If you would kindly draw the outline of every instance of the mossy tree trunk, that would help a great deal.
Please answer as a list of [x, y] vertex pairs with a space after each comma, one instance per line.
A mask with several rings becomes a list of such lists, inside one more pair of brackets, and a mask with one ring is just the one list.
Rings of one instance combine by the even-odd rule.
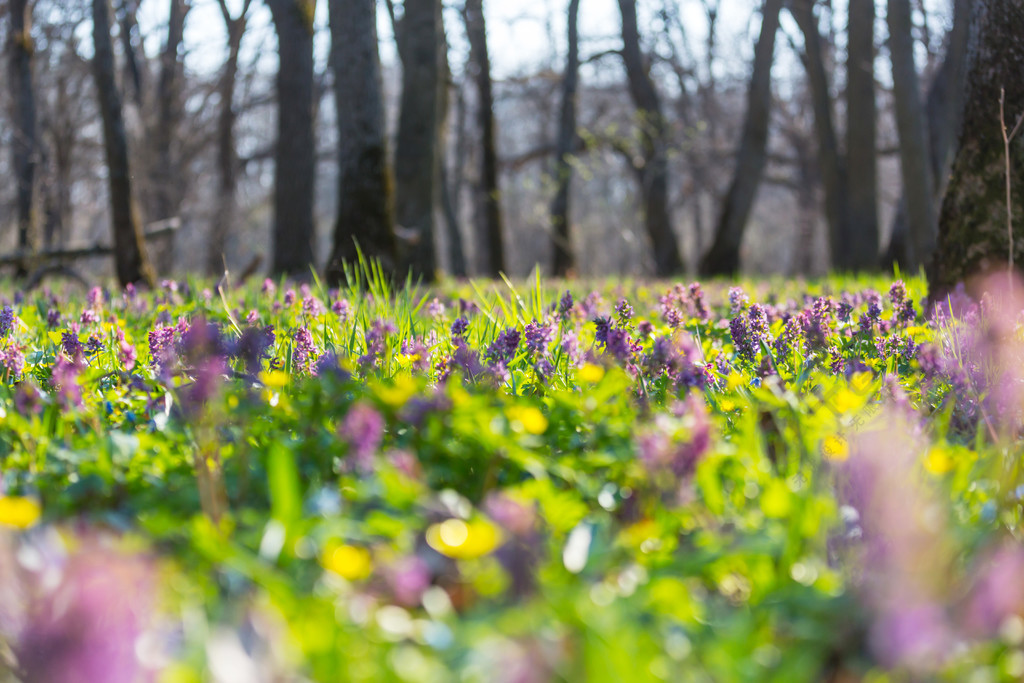
[[[968, 46], [965, 104], [960, 144], [940, 215], [938, 247], [929, 272], [930, 290], [933, 298], [970, 276], [1007, 269], [1010, 239], [1007, 228], [1006, 165], [1002, 132], [1000, 128], [1000, 92], [1004, 88], [1007, 126], [1012, 128], [1024, 111], [1024, 9], [1019, 0], [975, 0], [970, 39]], [[1010, 176], [1012, 183], [1012, 223], [1015, 261], [1020, 265], [1024, 251], [1024, 136], [1018, 136], [1011, 145]]]

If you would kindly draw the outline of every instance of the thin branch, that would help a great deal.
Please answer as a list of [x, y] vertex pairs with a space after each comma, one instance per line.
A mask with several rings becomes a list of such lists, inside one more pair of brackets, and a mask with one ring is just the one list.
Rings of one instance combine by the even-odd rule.
[[1009, 252], [1008, 259], [1008, 272], [1011, 288], [1014, 266], [1014, 243], [1012, 219], [1011, 153], [1010, 148], [1011, 141], [1015, 138], [1024, 122], [1024, 113], [1022, 113], [1012, 131], [1008, 133], [1005, 116], [1005, 88], [1000, 89], [1000, 126], [1004, 144], [1005, 182], [1007, 217], [1007, 232]]

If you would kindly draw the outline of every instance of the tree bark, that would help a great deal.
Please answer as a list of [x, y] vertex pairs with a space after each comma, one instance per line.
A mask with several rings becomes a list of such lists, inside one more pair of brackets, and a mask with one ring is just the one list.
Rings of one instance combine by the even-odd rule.
[[876, 15], [874, 1], [849, 2], [848, 15], [847, 86], [846, 91], [847, 123], [846, 133], [847, 177], [847, 193], [849, 200], [849, 227], [852, 238], [849, 266], [855, 270], [874, 270], [878, 268], [879, 248], [877, 148], [877, 110], [874, 68], [875, 56], [874, 27]]
[[723, 203], [711, 249], [703, 258], [700, 269], [702, 275], [707, 276], [733, 274], [739, 269], [742, 237], [752, 209], [767, 159], [766, 151], [768, 139], [771, 110], [771, 76], [775, 42], [783, 0], [764, 0], [760, 34], [756, 47], [747, 97], [747, 110], [737, 155], [733, 178]]
[[132, 177], [129, 165], [128, 145], [123, 114], [121, 95], [117, 89], [113, 48], [110, 32], [110, 15], [109, 0], [92, 0], [94, 51], [93, 62], [103, 126], [114, 241], [116, 272], [121, 285], [144, 283], [152, 286], [155, 282], [155, 275], [147, 256], [136, 205], [132, 193]]
[[618, 0], [622, 19], [623, 57], [630, 91], [636, 110], [643, 164], [639, 171], [645, 227], [653, 250], [655, 273], [658, 277], [667, 277], [683, 271], [683, 259], [673, 227], [669, 206], [669, 170], [667, 150], [667, 127], [662, 112], [660, 98], [649, 72], [646, 60], [641, 50], [638, 30], [636, 0]]
[[218, 0], [228, 37], [228, 55], [224, 65], [218, 87], [220, 98], [217, 127], [217, 144], [218, 192], [213, 222], [210, 228], [207, 252], [207, 272], [211, 275], [220, 275], [225, 267], [228, 240], [236, 217], [236, 209], [238, 178], [238, 163], [235, 136], [236, 111], [234, 104], [241, 44], [246, 29], [251, 0], [246, 0], [238, 16], [232, 16], [225, 0]]
[[[183, 91], [184, 67], [182, 47], [186, 17], [191, 8], [190, 0], [169, 0], [169, 13], [167, 37], [160, 56], [160, 71], [157, 83], [155, 127], [152, 132], [153, 150], [150, 172], [150, 201], [146, 218], [150, 221], [164, 220], [179, 215], [185, 192], [186, 178], [175, 143], [179, 136], [184, 113]], [[157, 270], [162, 274], [170, 273], [174, 263], [174, 234], [171, 233], [154, 259]]]
[[[972, 0], [954, 0], [953, 23], [946, 37], [946, 52], [942, 62], [932, 79], [926, 98], [926, 113], [928, 120], [929, 147], [933, 176], [936, 212], [940, 212], [958, 145], [958, 138], [963, 115], [966, 68], [966, 53], [971, 22]], [[908, 265], [907, 243], [909, 230], [905, 197], [901, 197], [892, 224], [890, 242], [883, 260], [883, 267], [890, 268], [897, 263], [904, 267]]]
[[147, 80], [145, 72], [146, 61], [140, 53], [142, 50], [140, 32], [137, 20], [137, 14], [141, 0], [120, 0], [116, 9], [117, 19], [124, 57], [124, 83], [130, 86], [130, 100], [141, 108], [143, 104], [143, 95]]
[[[28, 253], [34, 245], [36, 228], [35, 214], [36, 172], [39, 146], [38, 142], [35, 91], [33, 86], [32, 69], [34, 46], [31, 35], [32, 17], [32, 2], [28, 0], [11, 0], [9, 9], [10, 19], [8, 74], [13, 117], [12, 136], [13, 166], [17, 189], [17, 241], [19, 250]], [[19, 263], [16, 270], [16, 277], [24, 277], [27, 273], [27, 264]]]
[[275, 176], [272, 272], [304, 278], [309, 277], [314, 260], [315, 225], [313, 212], [316, 170], [314, 126], [315, 112], [313, 41], [313, 21], [317, 0], [265, 0], [270, 8], [278, 37], [279, 67], [277, 78], [278, 116], [278, 132], [275, 154]]
[[1012, 214], [1007, 216], [1006, 191], [1006, 163], [999, 116], [1000, 90], [1005, 88], [1005, 117], [1008, 128], [1012, 128], [1024, 111], [1024, 40], [1024, 8], [1018, 0], [975, 0], [967, 56], [967, 72], [960, 144], [940, 214], [938, 244], [929, 273], [930, 292], [933, 300], [947, 289], [975, 274], [1007, 269], [1010, 237], [1007, 233], [1007, 219], [1011, 220], [1016, 264], [1024, 249], [1024, 163], [1024, 136], [1018, 135], [1011, 144], [1010, 163]]
[[568, 11], [568, 49], [562, 83], [561, 105], [555, 163], [555, 178], [557, 189], [551, 208], [553, 263], [553, 274], [557, 277], [566, 277], [575, 270], [576, 263], [571, 234], [571, 189], [572, 171], [571, 156], [576, 146], [577, 134], [577, 99], [579, 75], [579, 48], [578, 17], [580, 0], [569, 0]]
[[824, 40], [819, 31], [818, 21], [813, 12], [814, 0], [793, 0], [789, 8], [804, 37], [805, 49], [801, 56], [807, 74], [815, 121], [815, 135], [817, 139], [819, 163], [825, 198], [825, 214], [829, 229], [829, 242], [832, 267], [840, 269], [848, 269], [853, 240], [849, 226], [849, 203], [846, 191], [846, 169], [839, 151], [835, 128], [832, 101], [827, 73], [824, 62], [823, 44]]
[[907, 252], [907, 267], [912, 270], [927, 262], [934, 251], [937, 227], [932, 166], [929, 158], [927, 118], [920, 93], [918, 75], [914, 61], [911, 11], [909, 0], [889, 0], [887, 14], [897, 126], [900, 143], [901, 174], [905, 191], [906, 207], [910, 237]]
[[335, 286], [345, 279], [345, 264], [354, 265], [357, 260], [357, 246], [367, 258], [378, 260], [385, 272], [395, 274], [395, 247], [392, 186], [388, 165], [381, 65], [378, 51], [376, 1], [372, 0], [330, 0], [331, 64], [335, 80], [334, 90], [338, 131], [339, 176], [338, 203], [333, 249], [326, 271], [327, 281]]
[[455, 124], [454, 165], [450, 166], [443, 158], [441, 166], [441, 181], [447, 230], [449, 267], [453, 277], [466, 277], [468, 273], [467, 256], [460, 226], [459, 210], [462, 204], [462, 189], [464, 185], [463, 163], [465, 158], [467, 138], [466, 131], [466, 103], [462, 84], [456, 85]]
[[439, 134], [442, 124], [440, 114], [442, 79], [440, 49], [442, 32], [440, 0], [406, 0], [403, 17], [396, 27], [396, 37], [403, 66], [401, 105], [394, 163], [395, 167], [397, 222], [401, 229], [399, 256], [402, 271], [409, 270], [415, 278], [431, 283], [436, 278], [435, 211], [439, 197], [439, 184], [441, 157]]
[[493, 89], [492, 85], [490, 59], [487, 43], [487, 31], [482, 0], [466, 0], [464, 10], [465, 23], [470, 46], [470, 66], [476, 85], [478, 96], [477, 109], [479, 130], [481, 137], [481, 184], [483, 215], [483, 233], [487, 247], [485, 275], [497, 278], [505, 269], [501, 208], [495, 126]]

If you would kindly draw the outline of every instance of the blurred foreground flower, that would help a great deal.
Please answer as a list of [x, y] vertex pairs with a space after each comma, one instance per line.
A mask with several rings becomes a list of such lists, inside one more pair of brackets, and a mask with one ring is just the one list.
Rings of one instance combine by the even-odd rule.
[[32, 498], [22, 497], [0, 496], [0, 526], [12, 527], [19, 529], [26, 529], [36, 524], [41, 515], [41, 508], [38, 502]]
[[154, 568], [147, 558], [118, 550], [115, 538], [81, 537], [70, 547], [52, 528], [19, 541], [16, 548], [8, 537], [0, 546], [0, 573], [4, 587], [0, 594], [0, 636], [10, 644], [22, 680], [52, 683], [123, 683], [154, 680], [157, 670], [169, 661], [152, 629], [157, 620], [154, 612], [157, 583]]
[[456, 559], [472, 559], [486, 555], [494, 551], [504, 540], [500, 529], [487, 520], [479, 519], [468, 522], [453, 518], [429, 527], [426, 533], [426, 540], [429, 546], [443, 555]]

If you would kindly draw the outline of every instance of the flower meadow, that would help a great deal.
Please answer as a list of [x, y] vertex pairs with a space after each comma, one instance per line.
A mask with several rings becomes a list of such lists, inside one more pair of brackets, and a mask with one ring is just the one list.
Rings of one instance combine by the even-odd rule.
[[0, 288], [0, 668], [3, 678], [31, 681], [744, 681], [1010, 681], [1024, 677], [1024, 543], [1020, 540], [1024, 475], [1020, 456], [1024, 381], [1024, 297], [1018, 287], [960, 288], [939, 302], [924, 303], [924, 281], [836, 277], [820, 282], [664, 283], [447, 283], [431, 289], [391, 286], [370, 267], [341, 291], [271, 280], [240, 285], [165, 281], [157, 291]]

